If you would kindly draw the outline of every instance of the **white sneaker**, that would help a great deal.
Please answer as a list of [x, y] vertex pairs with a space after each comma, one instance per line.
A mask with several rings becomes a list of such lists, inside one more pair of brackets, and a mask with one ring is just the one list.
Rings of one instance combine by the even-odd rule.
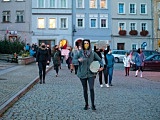
[[109, 84], [106, 84], [107, 89], [109, 86], [110, 88]]
[[142, 78], [144, 76], [141, 75], [140, 77]]
[[100, 87], [102, 88], [103, 86], [101, 83]]

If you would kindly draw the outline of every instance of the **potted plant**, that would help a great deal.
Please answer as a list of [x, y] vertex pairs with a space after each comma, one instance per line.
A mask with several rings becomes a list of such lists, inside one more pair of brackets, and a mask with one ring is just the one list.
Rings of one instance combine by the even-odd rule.
[[138, 33], [138, 31], [136, 30], [132, 30], [128, 33], [131, 35], [137, 35]]
[[149, 32], [146, 30], [142, 30], [140, 33], [141, 36], [147, 36]]
[[126, 30], [120, 30], [119, 33], [119, 35], [124, 36], [126, 35]]

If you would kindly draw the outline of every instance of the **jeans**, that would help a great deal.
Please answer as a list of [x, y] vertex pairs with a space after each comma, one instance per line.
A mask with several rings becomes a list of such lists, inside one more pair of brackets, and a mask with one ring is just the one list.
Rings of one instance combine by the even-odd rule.
[[95, 99], [94, 91], [94, 87], [95, 77], [89, 77], [91, 78], [80, 79], [83, 87], [83, 92], [86, 106], [87, 104], [88, 106], [88, 89], [87, 85], [88, 87], [87, 82], [88, 82], [90, 90], [90, 95], [92, 106], [94, 106], [94, 97]]
[[42, 81], [42, 74], [43, 76], [43, 80], [45, 80], [46, 66], [47, 63], [45, 62], [38, 62], [39, 72], [40, 81]]
[[104, 75], [104, 80], [106, 85], [108, 83], [107, 70], [105, 67], [104, 70], [99, 72], [98, 75], [99, 73], [99, 82], [101, 86], [102, 82], [102, 72]]
[[109, 83], [110, 85], [112, 81], [113, 71], [113, 67], [107, 67], [107, 72], [108, 70], [107, 76], [109, 76]]

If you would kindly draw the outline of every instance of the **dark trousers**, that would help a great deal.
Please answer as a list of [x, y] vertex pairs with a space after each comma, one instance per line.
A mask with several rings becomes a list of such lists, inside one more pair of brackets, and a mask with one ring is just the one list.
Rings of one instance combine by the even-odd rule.
[[125, 67], [125, 75], [127, 76], [128, 75], [129, 76], [130, 67]]
[[79, 65], [74, 65], [75, 73], [76, 74], [77, 74], [78, 66]]
[[108, 83], [107, 70], [105, 67], [104, 70], [99, 72], [98, 75], [99, 73], [99, 81], [100, 85], [103, 84], [102, 81], [102, 72], [104, 75], [104, 80], [106, 85]]
[[45, 77], [46, 69], [46, 62], [38, 62], [39, 72], [40, 82], [42, 82], [42, 75], [43, 77], [43, 81], [45, 81]]
[[54, 65], [54, 70], [55, 70], [57, 75], [58, 75], [59, 69], [59, 65]]
[[[94, 97], [95, 99], [94, 91], [94, 87], [95, 77], [89, 77], [91, 78], [80, 79], [83, 87], [83, 92], [86, 106], [87, 104], [88, 106], [88, 86], [87, 88], [88, 85], [89, 83], [90, 95], [92, 106], [94, 106]], [[88, 81], [88, 84], [87, 83]]]

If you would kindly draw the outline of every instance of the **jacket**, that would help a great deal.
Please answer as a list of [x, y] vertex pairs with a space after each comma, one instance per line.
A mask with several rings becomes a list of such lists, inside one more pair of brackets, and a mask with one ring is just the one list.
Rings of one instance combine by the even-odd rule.
[[40, 47], [37, 52], [36, 58], [36, 62], [46, 62], [46, 64], [49, 59], [48, 56], [49, 58], [48, 50], [45, 48]]
[[95, 59], [95, 61], [99, 61], [100, 64], [103, 68], [104, 66], [102, 59], [97, 55], [98, 54], [92, 51], [91, 52], [89, 57], [87, 58], [85, 58], [83, 52], [85, 51], [81, 50], [80, 49], [79, 54], [74, 55], [74, 59], [78, 59], [77, 60], [80, 58], [83, 58], [83, 61], [81, 62], [79, 62], [78, 71], [77, 72], [77, 76], [82, 79], [92, 77], [96, 77], [96, 73], [91, 72], [90, 69], [90, 65]]
[[111, 54], [106, 54], [106, 66], [109, 68], [114, 66], [114, 60], [115, 62], [114, 57], [112, 54]]
[[132, 63], [131, 60], [130, 56], [125, 56], [123, 59], [124, 67], [130, 67], [130, 63]]

